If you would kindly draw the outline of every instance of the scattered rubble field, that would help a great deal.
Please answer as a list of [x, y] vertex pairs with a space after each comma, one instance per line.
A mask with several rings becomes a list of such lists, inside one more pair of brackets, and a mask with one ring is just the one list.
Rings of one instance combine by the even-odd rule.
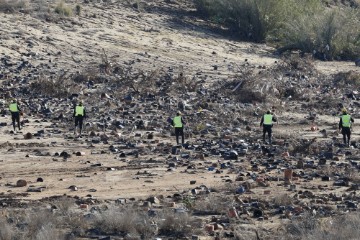
[[[355, 239], [360, 233], [348, 227], [359, 223], [360, 149], [358, 122], [360, 118], [360, 69], [352, 62], [321, 62], [295, 52], [277, 56], [272, 48], [266, 45], [238, 42], [222, 31], [198, 18], [190, 1], [146, 1], [66, 1], [69, 7], [81, 6], [81, 14], [68, 17], [53, 13], [57, 1], [33, 1], [21, 11], [0, 11], [0, 85], [1, 89], [0, 148], [0, 239], [156, 239], [271, 239], [335, 239]], [[355, 120], [350, 148], [344, 148], [338, 126], [340, 110], [347, 107]], [[270, 108], [279, 120], [273, 127], [273, 145], [262, 142], [261, 116]], [[88, 113], [82, 138], [74, 135], [73, 105], [82, 99]], [[17, 98], [24, 113], [21, 132], [13, 132], [7, 102], [13, 97]], [[185, 145], [178, 146], [168, 118], [174, 117], [177, 111], [181, 111], [185, 120]], [[331, 223], [343, 229], [336, 234], [329, 230]]]

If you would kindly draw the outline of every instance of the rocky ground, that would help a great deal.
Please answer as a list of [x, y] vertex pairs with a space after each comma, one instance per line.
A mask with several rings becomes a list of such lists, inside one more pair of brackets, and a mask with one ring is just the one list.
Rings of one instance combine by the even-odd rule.
[[[10, 212], [37, 207], [45, 209], [61, 210], [60, 203], [72, 199], [71, 208], [93, 228], [83, 226], [80, 232], [68, 227], [67, 237], [74, 239], [100, 238], [150, 239], [156, 236], [163, 239], [173, 238], [211, 239], [215, 238], [266, 239], [291, 238], [284, 226], [310, 215], [323, 223], [337, 216], [358, 216], [359, 162], [359, 133], [358, 129], [360, 69], [352, 62], [317, 62], [309, 56], [302, 58], [296, 53], [278, 57], [270, 46], [235, 41], [220, 28], [207, 24], [197, 16], [189, 1], [153, 1], [133, 3], [124, 1], [67, 1], [67, 5], [74, 9], [77, 3], [81, 8], [80, 14], [67, 17], [54, 13], [56, 3], [49, 1], [34, 1], [18, 11], [11, 8], [0, 15], [0, 74], [2, 105], [0, 148], [0, 206], [7, 221], [14, 218]], [[94, 227], [92, 220], [105, 212], [103, 206], [139, 210], [151, 219], [154, 233], [149, 235], [141, 235], [139, 230]], [[338, 116], [342, 107], [347, 107], [355, 119], [351, 148], [345, 148], [337, 130]], [[272, 145], [261, 143], [260, 116], [271, 107], [280, 121], [274, 127], [274, 140]], [[83, 100], [88, 112], [85, 133], [82, 138], [75, 137], [73, 131], [72, 106], [79, 99]], [[24, 112], [22, 132], [12, 133], [6, 104], [12, 96], [18, 99]], [[182, 111], [186, 122], [186, 144], [182, 147], [176, 145], [171, 126], [167, 122], [178, 110]], [[166, 227], [155, 219], [168, 219], [161, 215], [165, 208], [175, 213], [176, 224]], [[191, 220], [177, 222], [185, 214]]]

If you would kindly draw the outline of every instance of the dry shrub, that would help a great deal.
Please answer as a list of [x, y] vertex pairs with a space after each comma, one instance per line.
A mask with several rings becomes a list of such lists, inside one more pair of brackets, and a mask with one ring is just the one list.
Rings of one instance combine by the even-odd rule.
[[334, 84], [338, 86], [350, 85], [351, 86], [359, 86], [360, 84], [360, 74], [354, 71], [350, 71], [346, 72], [342, 72], [338, 73], [334, 76]]
[[322, 77], [316, 70], [313, 64], [313, 60], [308, 57], [301, 57], [300, 54], [289, 54], [288, 56], [284, 56], [280, 62], [270, 67], [265, 67], [260, 70], [255, 70], [249, 65], [245, 64], [239, 68], [233, 77], [226, 81], [217, 83], [213, 86], [216, 90], [243, 103], [248, 103], [259, 102], [274, 105], [279, 105], [281, 101], [290, 99], [291, 100], [303, 100], [312, 95], [309, 85], [314, 85], [319, 83], [319, 76]]
[[14, 239], [15, 235], [15, 231], [13, 227], [5, 220], [7, 219], [0, 219], [0, 239], [3, 240], [10, 240]]
[[98, 230], [104, 233], [109, 234], [115, 234], [120, 235], [125, 234], [130, 232], [134, 232], [134, 223], [136, 216], [134, 211], [128, 211], [124, 209], [114, 208], [109, 210], [108, 210], [101, 213], [96, 221], [96, 226]]
[[307, 214], [302, 215], [297, 218], [293, 219], [293, 221], [286, 226], [286, 231], [289, 237], [294, 237], [291, 239], [303, 239], [303, 237], [312, 234], [319, 226], [319, 221], [313, 216], [309, 213], [305, 213]]
[[157, 233], [157, 226], [154, 222], [149, 219], [148, 215], [146, 215], [143, 213], [138, 213], [137, 220], [135, 224], [136, 231], [141, 238], [142, 239], [152, 239]]
[[68, 17], [72, 15], [72, 9], [63, 2], [65, 1], [60, 1], [55, 8], [55, 13], [56, 13], [63, 16], [67, 16]]
[[70, 209], [75, 205], [75, 200], [73, 198], [64, 196], [55, 201], [54, 204], [60, 212], [60, 213], [64, 215], [68, 214]]
[[168, 211], [163, 211], [162, 214], [161, 219], [159, 223], [159, 234], [162, 235], [175, 237], [180, 238], [185, 237], [189, 235], [193, 232], [194, 224], [193, 219], [186, 213], [176, 213]]
[[49, 210], [36, 210], [36, 209], [32, 211], [27, 213], [27, 215], [25, 219], [26, 231], [25, 235], [27, 239], [41, 239], [39, 240], [45, 239], [61, 239], [59, 233], [55, 230], [58, 225], [59, 222], [55, 215]]
[[360, 179], [359, 170], [358, 170], [355, 168], [346, 168], [348, 169], [344, 169], [344, 177], [348, 178], [349, 180], [355, 184], [360, 184]]
[[186, 76], [183, 70], [181, 70], [181, 71], [176, 78], [175, 76], [173, 80], [173, 85], [172, 90], [178, 92], [186, 93], [191, 92], [195, 92], [198, 88], [200, 84], [201, 81], [197, 81], [195, 77], [189, 78], [191, 77]]
[[30, 239], [43, 240], [48, 240], [53, 239], [60, 240], [65, 239], [65, 236], [57, 229], [56, 228], [57, 226], [53, 224], [49, 223], [44, 225], [36, 232], [36, 235], [32, 238]]
[[207, 213], [218, 214], [226, 213], [228, 208], [232, 205], [233, 200], [230, 196], [226, 195], [217, 195], [211, 194], [209, 195], [205, 195], [196, 200], [194, 203], [193, 209], [198, 212], [200, 213], [198, 214], [209, 212]]
[[60, 75], [54, 79], [50, 79], [45, 76], [42, 76], [37, 80], [31, 83], [29, 88], [33, 92], [35, 92], [40, 96], [46, 97], [61, 98], [67, 97], [70, 94], [75, 92], [76, 93], [80, 90], [80, 86], [73, 83], [68, 76], [67, 76], [65, 72], [64, 74]]
[[143, 239], [152, 238], [155, 234], [155, 229], [152, 225], [152, 221], [147, 217], [149, 216], [139, 213], [134, 210], [118, 208], [113, 207], [106, 211], [100, 213], [98, 217], [95, 221], [95, 227], [101, 232], [107, 234], [111, 234], [123, 236], [127, 234], [136, 234], [142, 236], [147, 236]]
[[[263, 235], [262, 233], [264, 232], [263, 230], [253, 225], [245, 224], [237, 224], [235, 228], [234, 229], [235, 240], [255, 240], [264, 239], [259, 237]], [[271, 238], [263, 238], [266, 239], [273, 239]]]
[[262, 91], [267, 83], [262, 81], [262, 79], [257, 78], [253, 70], [245, 68], [244, 70], [238, 73], [229, 81], [221, 85], [219, 90], [225, 92], [229, 96], [231, 96], [237, 100], [243, 103], [263, 102], [266, 98], [266, 93]]
[[27, 1], [23, 0], [0, 0], [0, 12], [15, 12], [26, 7], [28, 3]]
[[286, 227], [286, 233], [283, 239], [306, 240], [327, 240], [350, 239], [357, 239], [360, 235], [360, 229], [357, 227], [360, 223], [360, 217], [358, 213], [354, 213], [341, 216], [337, 216], [326, 221], [321, 221], [313, 216], [309, 214], [305, 214], [295, 219], [290, 223]]
[[292, 144], [291, 154], [294, 155], [299, 153], [302, 154], [310, 155], [311, 154], [319, 154], [320, 150], [319, 145], [316, 141], [318, 140], [315, 138], [314, 138], [310, 140], [308, 139], [300, 139], [300, 141]]
[[276, 196], [275, 196], [273, 200], [273, 204], [278, 207], [279, 206], [286, 206], [292, 204], [292, 200], [290, 196], [287, 194], [281, 194]]
[[91, 225], [89, 220], [85, 219], [83, 215], [79, 213], [75, 212], [70, 212], [65, 216], [63, 217], [61, 221], [63, 226], [63, 228], [68, 230], [70, 234], [74, 234], [73, 235], [82, 237], [86, 235], [86, 230], [89, 229], [90, 229]]

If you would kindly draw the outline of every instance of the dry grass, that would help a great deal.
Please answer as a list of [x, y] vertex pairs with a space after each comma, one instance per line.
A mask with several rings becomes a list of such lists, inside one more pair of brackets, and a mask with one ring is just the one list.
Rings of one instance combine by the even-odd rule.
[[98, 218], [96, 221], [96, 225], [97, 229], [104, 233], [109, 234], [123, 235], [125, 233], [134, 232], [134, 223], [136, 216], [135, 212], [133, 211], [127, 211], [124, 209], [117, 208], [113, 208], [103, 212], [98, 216]]
[[7, 219], [0, 219], [0, 239], [3, 240], [10, 240], [14, 239], [15, 235], [15, 233], [14, 228], [5, 220]]
[[15, 12], [26, 7], [28, 5], [28, 1], [24, 0], [0, 0], [0, 12], [11, 12], [9, 13]]
[[348, 85], [349, 86], [358, 86], [360, 83], [360, 74], [356, 72], [352, 71], [348, 71], [350, 72], [341, 72], [335, 75], [334, 78], [334, 84], [339, 87]]
[[75, 204], [75, 200], [73, 198], [67, 197], [64, 196], [55, 201], [54, 204], [58, 210], [61, 214], [66, 215]]
[[71, 7], [67, 6], [64, 1], [60, 1], [55, 8], [54, 12], [60, 15], [68, 17], [72, 15], [73, 13]]
[[[59, 234], [54, 230], [58, 224], [58, 218], [49, 210], [41, 210], [43, 209], [38, 210], [34, 209], [34, 211], [30, 212], [28, 212], [25, 221], [27, 227], [26, 228], [26, 238], [31, 239], [38, 239], [37, 236], [41, 239], [45, 239], [47, 238], [42, 238], [47, 236], [48, 238], [47, 239], [59, 239], [57, 238], [50, 237], [54, 236]], [[53, 232], [51, 232], [51, 229], [53, 229]]]
[[191, 234], [196, 226], [193, 225], [194, 223], [192, 218], [186, 213], [180, 213], [180, 214], [169, 211], [164, 211], [162, 214], [161, 219], [159, 223], [159, 234], [162, 235], [174, 237], [179, 238], [185, 237], [191, 235]]
[[263, 229], [260, 228], [253, 225], [245, 224], [238, 224], [234, 229], [235, 240], [251, 240], [268, 239], [272, 239], [272, 237], [268, 236], [263, 238], [261, 237], [265, 234], [264, 233]]
[[77, 93], [81, 90], [79, 85], [74, 83], [70, 78], [70, 76], [67, 76], [66, 73], [62, 73], [64, 74], [60, 75], [53, 79], [48, 78], [47, 76], [43, 75], [37, 80], [31, 83], [29, 87], [31, 91], [35, 92], [40, 96], [48, 97], [61, 98], [67, 97], [69, 94], [73, 93]]
[[340, 216], [325, 220], [326, 221], [321, 221], [310, 214], [306, 214], [294, 220], [286, 226], [286, 235], [279, 239], [320, 240], [330, 240], [349, 239], [347, 240], [357, 239], [360, 235], [360, 230], [358, 226], [360, 222], [360, 216], [357, 212], [349, 215]]
[[209, 213], [215, 214], [215, 213], [220, 215], [222, 214], [226, 214], [227, 210], [232, 204], [233, 200], [231, 196], [225, 195], [217, 195], [219, 196], [211, 195], [204, 195], [204, 196], [198, 199], [194, 202], [193, 209], [197, 211], [199, 214], [204, 213], [204, 214]]
[[291, 204], [292, 202], [292, 201], [291, 197], [287, 194], [280, 194], [282, 195], [277, 195], [273, 200], [273, 204], [276, 206], [286, 206]]
[[148, 216], [140, 212], [135, 211], [135, 209], [126, 209], [113, 207], [108, 210], [101, 213], [95, 221], [94, 226], [96, 229], [105, 234], [111, 234], [120, 236], [124, 236], [128, 234], [135, 236], [146, 237], [142, 239], [147, 239], [153, 237], [156, 232], [151, 220], [150, 220]]
[[37, 234], [32, 237], [34, 238], [30, 238], [28, 239], [45, 240], [53, 239], [60, 240], [65, 239], [65, 236], [61, 233], [59, 229], [55, 228], [58, 226], [50, 223], [44, 225], [40, 228], [38, 230], [36, 233]]

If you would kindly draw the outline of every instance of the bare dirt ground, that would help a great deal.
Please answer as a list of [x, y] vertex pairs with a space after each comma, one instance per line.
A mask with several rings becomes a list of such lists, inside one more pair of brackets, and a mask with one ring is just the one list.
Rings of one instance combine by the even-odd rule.
[[[269, 68], [281, 61], [272, 48], [266, 45], [238, 42], [220, 34], [195, 16], [190, 4], [185, 1], [148, 1], [136, 9], [129, 4], [110, 1], [107, 3], [97, 3], [81, 4], [81, 16], [59, 18], [54, 12], [47, 16], [51, 20], [38, 16], [46, 10], [40, 9], [31, 14], [23, 13], [0, 13], [0, 55], [11, 67], [27, 60], [32, 66], [31, 76], [21, 70], [11, 71], [7, 67], [1, 68], [0, 83], [18, 85], [16, 76], [21, 76], [30, 82], [42, 75], [58, 75], [63, 72], [76, 73], [86, 71], [86, 66], [101, 63], [104, 51], [111, 62], [136, 61], [139, 68], [147, 70], [160, 68], [171, 69], [176, 73], [184, 71], [187, 77], [203, 79], [204, 86], [234, 75], [232, 70], [246, 63], [254, 69]], [[141, 200], [149, 196], [172, 196], [177, 193], [191, 190], [190, 181], [196, 179], [196, 186], [204, 185], [216, 189], [226, 188], [226, 182], [235, 182], [239, 172], [233, 170], [217, 172], [209, 171], [209, 167], [216, 166], [225, 161], [219, 156], [198, 157], [196, 152], [182, 148], [179, 155], [171, 155], [171, 147], [175, 141], [174, 136], [163, 130], [117, 130], [117, 137], [108, 129], [105, 134], [112, 136], [108, 142], [94, 144], [87, 129], [83, 138], [74, 138], [72, 131], [72, 121], [60, 122], [39, 113], [32, 114], [29, 108], [24, 107], [26, 124], [20, 133], [11, 133], [10, 116], [3, 114], [0, 121], [8, 125], [0, 127], [0, 197], [15, 199], [21, 201], [38, 200], [57, 195], [64, 195], [110, 201], [121, 198]], [[274, 126], [275, 146], [282, 146], [284, 140], [295, 138], [310, 140], [316, 138], [318, 142], [331, 142], [333, 137], [340, 143], [341, 137], [337, 131], [338, 119], [331, 114], [335, 109], [319, 113], [315, 122], [308, 121], [304, 123], [312, 109], [300, 108], [301, 103], [291, 102], [278, 112], [279, 124]], [[298, 178], [294, 182], [298, 189], [310, 189], [317, 195], [334, 193], [345, 194], [347, 189], [335, 187], [318, 179], [311, 181]], [[327, 75], [351, 71], [360, 74], [360, 69], [351, 62], [323, 62], [315, 61], [314, 65], [320, 73]], [[287, 191], [280, 180], [271, 182], [269, 186], [257, 187], [251, 190], [249, 196], [267, 201]], [[89, 101], [84, 103], [89, 110], [89, 123], [96, 122], [96, 109], [91, 109], [88, 103], [104, 101], [97, 93], [93, 94], [81, 83], [82, 93], [89, 93]], [[253, 169], [249, 162], [261, 156], [257, 153], [240, 157], [237, 168], [244, 172], [262, 171]], [[134, 140], [136, 150], [147, 152], [138, 156], [128, 154], [124, 157], [119, 156], [121, 151], [130, 151], [120, 139]], [[258, 127], [260, 116], [251, 115], [246, 118], [255, 125], [248, 135], [253, 139], [261, 139], [261, 131]], [[267, 222], [253, 222], [255, 226], [266, 227], [275, 232], [282, 220], [270, 216]], [[215, 134], [187, 135], [187, 141], [195, 144], [203, 140], [217, 139]], [[169, 164], [175, 158], [187, 153], [191, 154], [191, 160], [179, 160], [176, 168], [170, 168]], [[233, 132], [225, 135], [237, 142], [247, 137], [247, 133]], [[71, 120], [71, 104], [59, 107], [55, 112], [67, 114]], [[283, 178], [285, 167], [264, 175], [275, 178]], [[127, 104], [111, 98], [112, 110], [123, 109]], [[34, 134], [43, 129], [45, 133], [28, 140], [22, 136], [29, 132]], [[358, 142], [360, 132], [355, 118], [353, 141]], [[160, 129], [166, 121], [166, 117], [147, 112], [147, 116], [159, 117]], [[15, 187], [19, 178], [27, 181], [27, 187]], [[346, 162], [344, 153], [339, 153], [337, 163]], [[121, 150], [115, 153], [108, 150], [112, 144]], [[285, 162], [298, 161], [294, 156], [285, 157]], [[69, 152], [71, 157], [65, 158], [55, 153]], [[142, 114], [143, 109], [135, 109], [133, 115]], [[154, 138], [147, 139], [149, 132], [154, 132]], [[303, 160], [313, 160], [312, 156], [303, 156]], [[357, 149], [351, 148], [350, 152], [357, 156]], [[101, 136], [104, 132], [98, 129], [94, 133]], [[273, 102], [268, 102], [260, 108], [271, 106]], [[74, 6], [78, 1], [66, 1]], [[312, 126], [318, 126], [316, 131], [310, 131]], [[329, 134], [325, 137], [322, 132], [323, 128]], [[196, 121], [188, 124], [195, 127]], [[238, 124], [242, 132], [244, 126]], [[77, 156], [76, 152], [82, 152], [81, 156]], [[7, 112], [5, 103], [3, 112]], [[359, 114], [355, 107], [354, 113]], [[52, 1], [45, 1], [51, 5]]]

